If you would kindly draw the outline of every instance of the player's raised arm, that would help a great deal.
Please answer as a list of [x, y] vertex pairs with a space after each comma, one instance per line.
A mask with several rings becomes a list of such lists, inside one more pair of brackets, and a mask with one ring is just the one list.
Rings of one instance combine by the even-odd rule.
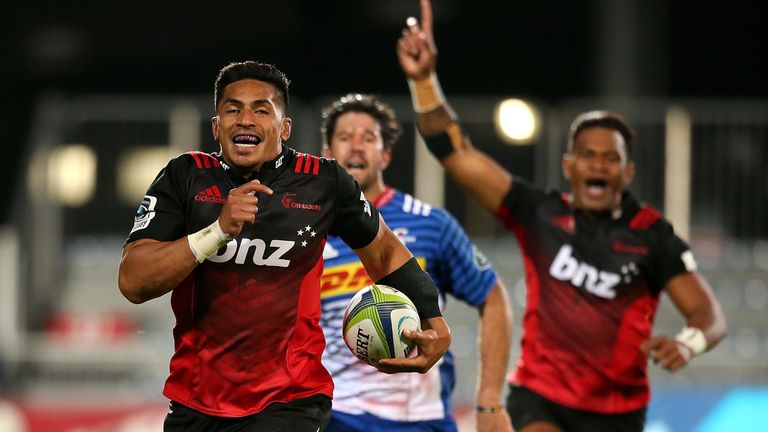
[[403, 292], [414, 302], [420, 315], [423, 331], [419, 332], [404, 331], [403, 336], [413, 340], [418, 348], [417, 357], [394, 359], [384, 359], [375, 365], [380, 371], [388, 373], [405, 372], [414, 372], [425, 373], [447, 352], [451, 341], [450, 330], [439, 309], [437, 289], [428, 274], [422, 270], [411, 253], [380, 218], [378, 234], [370, 244], [354, 250], [370, 277], [379, 283], [393, 287]]
[[453, 179], [488, 211], [494, 214], [512, 185], [511, 175], [491, 158], [474, 148], [468, 136], [463, 132], [457, 116], [443, 94], [435, 71], [437, 52], [433, 32], [432, 8], [429, 0], [421, 0], [421, 24], [414, 18], [409, 18], [397, 45], [397, 55], [402, 70], [407, 77], [417, 120], [417, 126], [430, 151], [440, 162]]

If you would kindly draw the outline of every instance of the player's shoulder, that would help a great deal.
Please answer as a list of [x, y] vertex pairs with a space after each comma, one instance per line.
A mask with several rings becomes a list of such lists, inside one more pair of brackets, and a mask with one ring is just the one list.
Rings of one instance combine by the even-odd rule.
[[308, 153], [299, 152], [294, 150], [288, 162], [291, 170], [294, 174], [299, 175], [315, 176], [323, 178], [336, 178], [339, 172], [344, 170], [334, 158], [328, 158]]
[[661, 213], [655, 207], [648, 205], [643, 205], [637, 212], [633, 214], [628, 223], [629, 228], [632, 230], [637, 230], [641, 231], [650, 229], [655, 226], [657, 226], [661, 223], [663, 223], [663, 218]]
[[418, 218], [440, 220], [451, 216], [444, 209], [437, 207], [410, 194], [393, 188], [389, 188], [384, 193], [377, 201], [384, 201], [383, 204], [404, 214]]
[[220, 169], [223, 162], [217, 153], [207, 153], [200, 151], [190, 151], [179, 154], [171, 158], [163, 169], [164, 176], [180, 180], [191, 176], [193, 177], [204, 171], [213, 172], [214, 169]]
[[202, 170], [207, 170], [221, 167], [222, 163], [220, 155], [217, 153], [208, 153], [201, 151], [190, 151], [180, 154], [170, 160], [169, 164], [179, 169]]
[[647, 203], [638, 201], [628, 195], [626, 204], [623, 210], [629, 212], [628, 216], [627, 227], [633, 231], [653, 231], [666, 230], [670, 224], [659, 210]]
[[509, 207], [515, 207], [522, 205], [527, 208], [539, 205], [560, 205], [568, 201], [566, 194], [559, 190], [552, 188], [541, 188], [534, 186], [525, 179], [514, 177], [512, 186], [502, 201]]
[[[443, 232], [461, 230], [461, 226], [458, 222], [447, 210], [424, 201], [410, 194], [394, 189], [388, 189], [384, 194], [391, 193], [391, 197], [382, 204], [376, 203], [377, 206], [387, 222], [395, 224], [400, 223], [408, 225], [421, 227], [421, 228], [438, 232]], [[381, 196], [377, 201], [381, 201]]]

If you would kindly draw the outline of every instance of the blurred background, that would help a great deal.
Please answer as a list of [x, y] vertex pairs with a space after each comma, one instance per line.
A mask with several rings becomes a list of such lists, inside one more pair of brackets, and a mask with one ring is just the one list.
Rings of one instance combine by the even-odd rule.
[[[172, 349], [172, 317], [167, 296], [137, 307], [119, 296], [116, 279], [120, 250], [146, 186], [170, 157], [188, 150], [216, 151], [210, 132], [213, 81], [218, 70], [230, 61], [253, 59], [277, 64], [292, 80], [290, 114], [294, 119], [294, 134], [288, 144], [301, 151], [319, 151], [319, 108], [349, 91], [379, 94], [397, 110], [406, 130], [386, 177], [390, 183], [451, 211], [495, 265], [511, 292], [518, 340], [525, 297], [521, 260], [514, 239], [455, 187], [416, 142], [407, 89], [393, 49], [406, 17], [418, 15], [418, 0], [337, 0], [330, 2], [287, 0], [276, 2], [205, 3], [201, 2], [4, 2], [0, 7], [0, 80], [4, 85], [0, 106], [0, 150], [5, 157], [0, 176], [6, 203], [0, 207], [0, 431], [160, 431], [167, 401], [160, 395]], [[652, 366], [653, 397], [646, 431], [768, 431], [768, 78], [766, 13], [760, 2], [665, 0], [434, 0], [440, 80], [476, 145], [518, 175], [542, 187], [565, 187], [559, 168], [569, 121], [581, 110], [603, 108], [618, 110], [633, 122], [639, 134], [635, 156], [638, 172], [632, 190], [672, 220], [678, 233], [688, 239], [730, 322], [729, 337], [718, 347], [673, 376]], [[471, 409], [476, 377], [476, 312], [452, 301], [448, 306], [460, 374], [455, 396], [463, 432], [473, 430]], [[657, 316], [656, 331], [674, 335], [684, 323], [666, 299]], [[520, 354], [516, 342], [512, 362]]]

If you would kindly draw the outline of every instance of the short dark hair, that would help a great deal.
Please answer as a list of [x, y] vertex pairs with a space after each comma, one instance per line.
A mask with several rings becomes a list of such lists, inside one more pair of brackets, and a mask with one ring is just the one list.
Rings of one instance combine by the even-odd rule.
[[585, 129], [596, 127], [604, 127], [618, 131], [623, 137], [628, 158], [630, 158], [632, 153], [633, 142], [635, 135], [635, 131], [628, 121], [620, 114], [604, 110], [597, 110], [580, 113], [571, 123], [568, 140], [568, 152], [572, 151], [575, 140], [579, 133]]
[[402, 134], [402, 127], [396, 118], [394, 110], [388, 105], [375, 96], [367, 94], [353, 93], [349, 93], [326, 106], [322, 111], [322, 122], [320, 131], [324, 145], [330, 146], [338, 118], [343, 114], [349, 112], [361, 112], [369, 115], [380, 124], [383, 143], [385, 148], [392, 148]]
[[215, 81], [214, 96], [215, 108], [217, 108], [226, 86], [237, 81], [248, 79], [252, 79], [270, 83], [275, 87], [283, 105], [284, 110], [287, 110], [289, 99], [289, 86], [290, 82], [284, 73], [272, 64], [262, 63], [254, 61], [247, 61], [243, 62], [234, 62], [229, 64], [220, 70]]

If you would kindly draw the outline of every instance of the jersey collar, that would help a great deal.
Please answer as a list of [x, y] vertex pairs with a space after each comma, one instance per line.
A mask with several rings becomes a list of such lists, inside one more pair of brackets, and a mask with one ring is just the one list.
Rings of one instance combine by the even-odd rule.
[[390, 202], [394, 197], [395, 193], [395, 189], [390, 186], [386, 186], [384, 191], [372, 202], [375, 207], [379, 208], [384, 206]]
[[[634, 196], [628, 191], [623, 191], [621, 203], [619, 207], [611, 211], [606, 211], [588, 212], [589, 214], [598, 219], [604, 219], [619, 220], [627, 216], [631, 217], [640, 209], [640, 205]], [[573, 198], [571, 194], [563, 193], [561, 197], [563, 201], [572, 211], [577, 210], [572, 207]]]
[[280, 173], [288, 166], [295, 156], [296, 151], [282, 143], [282, 149], [279, 155], [274, 159], [263, 163], [260, 170], [252, 174], [250, 178], [245, 178], [232, 172], [220, 151], [214, 154], [221, 164], [230, 179], [238, 186], [248, 181], [256, 179], [267, 185]]

